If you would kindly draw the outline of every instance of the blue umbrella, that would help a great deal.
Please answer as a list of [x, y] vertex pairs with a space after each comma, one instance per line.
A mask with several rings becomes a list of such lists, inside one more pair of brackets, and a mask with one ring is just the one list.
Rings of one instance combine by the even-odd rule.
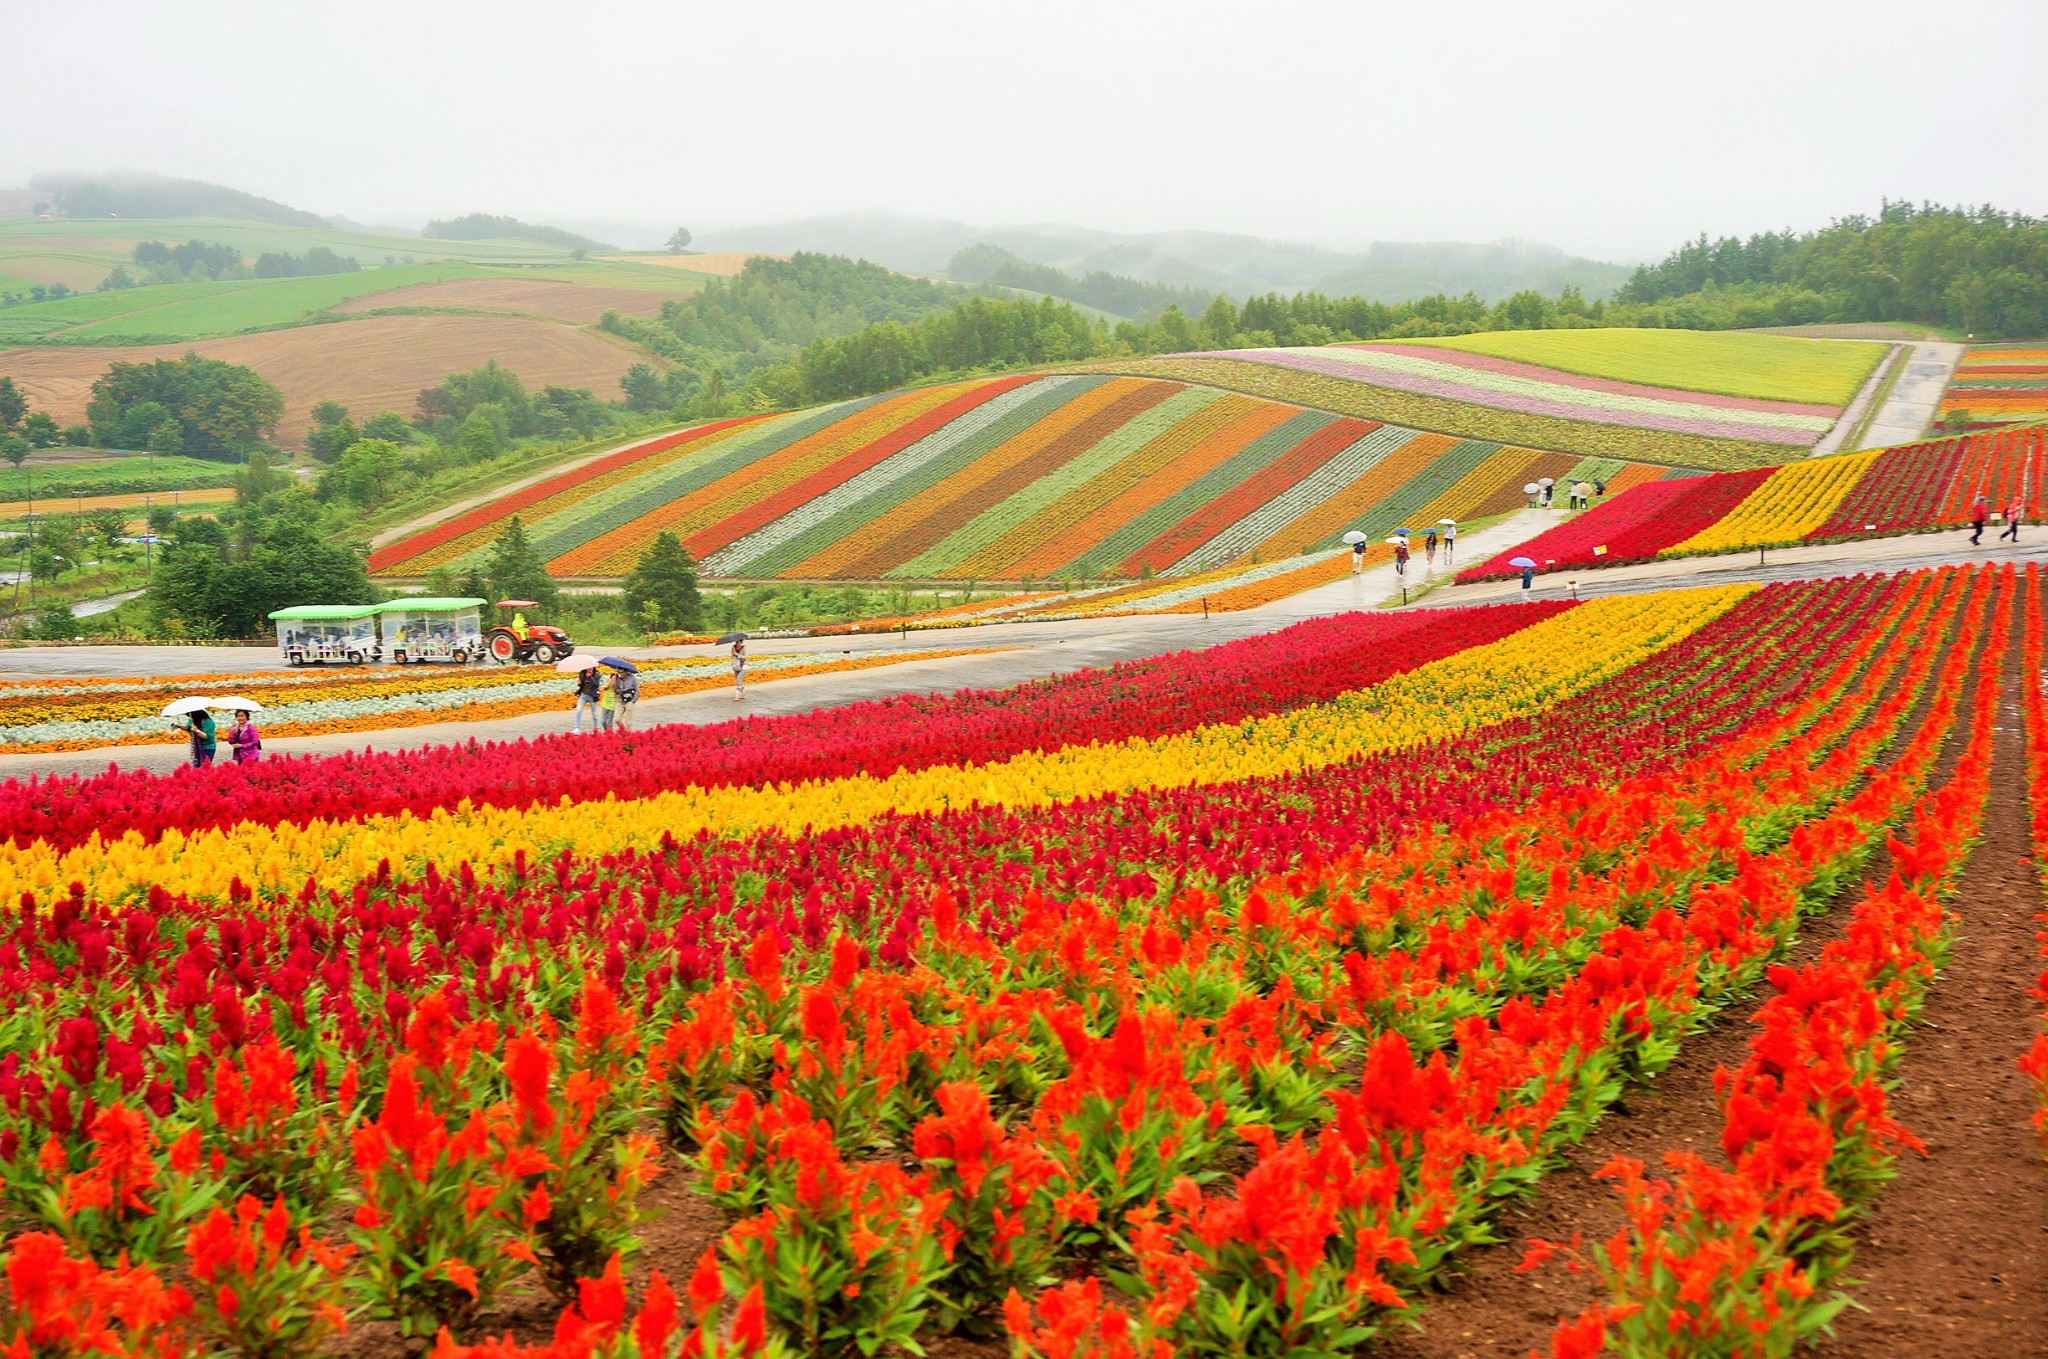
[[637, 673], [637, 665], [625, 659], [612, 656], [607, 656], [600, 659], [599, 664], [613, 669], [631, 673]]
[[1399, 527], [1391, 531], [1394, 535], [1401, 536], [1406, 536], [1411, 534], [1412, 530], [1406, 527]]

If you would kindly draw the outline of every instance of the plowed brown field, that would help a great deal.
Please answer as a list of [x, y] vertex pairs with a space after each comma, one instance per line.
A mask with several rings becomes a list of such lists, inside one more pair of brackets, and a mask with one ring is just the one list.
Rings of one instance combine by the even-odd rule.
[[595, 323], [607, 309], [642, 317], [657, 316], [664, 300], [693, 290], [680, 279], [677, 294], [643, 289], [595, 287], [560, 281], [488, 278], [451, 280], [412, 285], [360, 297], [338, 305], [334, 310], [353, 313], [392, 308], [442, 308], [517, 313], [579, 324]]
[[662, 266], [702, 274], [720, 276], [736, 276], [742, 272], [747, 261], [753, 258], [787, 259], [789, 257], [765, 252], [731, 251], [725, 252], [689, 255], [651, 254], [605, 257], [638, 264]]
[[249, 366], [280, 387], [287, 409], [277, 437], [284, 446], [298, 446], [309, 425], [311, 405], [330, 397], [347, 405], [359, 420], [386, 408], [412, 415], [418, 392], [449, 373], [476, 367], [492, 358], [518, 374], [530, 390], [549, 383], [589, 388], [605, 400], [619, 397], [618, 378], [642, 355], [593, 331], [518, 317], [430, 316], [379, 317], [181, 344], [103, 347], [45, 347], [0, 351], [0, 374], [13, 377], [33, 407], [48, 411], [62, 424], [83, 420], [92, 382], [114, 361], [146, 362], [191, 352]]

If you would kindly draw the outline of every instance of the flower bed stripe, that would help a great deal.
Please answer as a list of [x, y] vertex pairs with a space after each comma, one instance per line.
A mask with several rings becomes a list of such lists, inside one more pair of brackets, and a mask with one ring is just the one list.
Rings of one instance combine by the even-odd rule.
[[1273, 365], [1477, 406], [1490, 407], [1526, 414], [1668, 432], [1720, 437], [1791, 446], [1810, 446], [1826, 428], [1809, 417], [1753, 415], [1739, 421], [1674, 403], [1615, 397], [1607, 404], [1565, 398], [1548, 386], [1505, 379], [1490, 382], [1462, 380], [1444, 374], [1457, 372], [1443, 365], [1397, 364], [1389, 358], [1373, 361], [1312, 350], [1217, 351], [1174, 356], [1180, 358], [1246, 361]]
[[[1321, 531], [1314, 535], [1319, 540], [1342, 530], [1343, 522], [1329, 516], [1323, 507], [1402, 444], [1422, 436], [1398, 427], [1382, 426], [1369, 430], [1317, 468], [1185, 556], [1177, 566], [1182, 571], [1201, 569], [1203, 563], [1221, 563], [1244, 553], [1266, 554], [1265, 544], [1279, 531], [1302, 521], [1318, 522]], [[1298, 554], [1305, 545], [1297, 543], [1274, 555]]]
[[1180, 385], [1117, 380], [1085, 393], [1036, 424], [954, 472], [924, 492], [876, 519], [859, 537], [785, 571], [786, 575], [828, 574], [873, 579], [931, 549], [945, 537], [1040, 476], [1080, 456], [1107, 435], [1185, 389]]
[[1877, 453], [1861, 453], [1794, 463], [1772, 473], [1756, 490], [1715, 523], [1664, 550], [1663, 556], [1768, 547], [1800, 541], [1827, 521], [1846, 494], [1877, 459]]
[[1184, 568], [1179, 564], [1199, 547], [1347, 449], [1354, 447], [1367, 432], [1354, 422], [1335, 420], [1301, 441], [1258, 472], [1242, 480], [1184, 518], [1139, 551], [1126, 558], [1119, 569], [1127, 574], [1140, 574], [1143, 570], [1188, 572], [1202, 569], [1201, 565], [1190, 561]]
[[1072, 371], [1117, 373], [1203, 383], [1309, 407], [1433, 432], [1587, 455], [1606, 455], [1696, 469], [1737, 469], [1779, 464], [1785, 457], [1785, 444], [1713, 435], [1674, 434], [1580, 419], [1537, 415], [1399, 390], [1349, 377], [1335, 377], [1239, 358], [1130, 358], [1075, 365]]
[[1736, 604], [1753, 586], [1600, 599], [1364, 690], [1267, 718], [1208, 726], [1162, 738], [1140, 738], [1024, 754], [987, 765], [948, 765], [890, 775], [744, 788], [685, 788], [637, 799], [518, 808], [462, 808], [344, 822], [240, 826], [188, 835], [172, 830], [147, 845], [128, 835], [108, 844], [97, 838], [57, 855], [37, 846], [0, 848], [0, 895], [47, 897], [75, 879], [99, 900], [119, 901], [151, 887], [227, 900], [232, 882], [266, 893], [297, 890], [307, 882], [339, 888], [376, 873], [378, 864], [506, 863], [519, 854], [536, 863], [559, 848], [594, 856], [705, 833], [727, 837], [758, 829], [853, 826], [885, 814], [906, 815], [971, 805], [1036, 806], [1151, 787], [1168, 788], [1317, 769], [1375, 751], [1411, 745], [1546, 709], [1682, 639]]
[[773, 576], [852, 535], [864, 542], [870, 525], [880, 516], [910, 500], [1100, 383], [1080, 378], [1037, 379], [1005, 393], [727, 548], [705, 564], [712, 574]]
[[1139, 518], [1173, 494], [1295, 415], [1293, 409], [1232, 393], [1211, 407], [1203, 420], [1187, 422], [1052, 505], [1037, 518], [1050, 530], [1034, 548], [1012, 552], [987, 574], [1008, 578], [1053, 576], [1087, 555], [1120, 527]]
[[1367, 349], [1376, 353], [1400, 354], [1434, 363], [1557, 386], [1573, 387], [1590, 392], [1643, 398], [1681, 404], [1698, 404], [1732, 410], [1822, 418], [1831, 424], [1841, 411], [1837, 406], [1753, 397], [1743, 397], [1634, 383], [1616, 379], [1599, 378], [1458, 349], [1379, 342], [1364, 342], [1331, 347], [1343, 349]]
[[446, 547], [455, 548], [442, 557], [457, 555], [463, 550], [457, 543], [468, 536], [486, 532], [503, 519], [607, 474], [667, 451], [693, 448], [716, 440], [728, 431], [767, 417], [747, 416], [701, 426], [623, 448], [569, 472], [548, 478], [372, 552], [367, 568], [374, 573], [387, 571], [402, 564], [411, 564], [429, 552]]
[[588, 542], [574, 552], [549, 564], [560, 573], [622, 574], [636, 562], [647, 541], [663, 530], [686, 539], [707, 525], [810, 474], [814, 470], [955, 396], [960, 388], [956, 385], [923, 389], [886, 398], [850, 419], [835, 421], [773, 453], [700, 486], [637, 518]]
[[[1223, 435], [1240, 420], [1258, 414], [1263, 403], [1237, 394], [1215, 393], [1212, 401], [1075, 483], [1027, 515], [996, 540], [954, 564], [952, 573], [970, 578], [989, 577], [1014, 578], [1021, 574], [1036, 574], [1040, 567], [1021, 568], [1018, 563], [1042, 551], [1047, 541], [1059, 537], [1104, 496], [1110, 497], [1206, 442]], [[1063, 555], [1053, 566], [1067, 560]]]
[[1440, 434], [1417, 434], [1388, 425], [1388, 429], [1411, 436], [1392, 445], [1384, 456], [1367, 464], [1349, 483], [1284, 526], [1271, 532], [1255, 550], [1261, 556], [1281, 557], [1311, 550], [1315, 542], [1333, 538], [1332, 523], [1338, 525], [1335, 535], [1357, 524], [1359, 520], [1422, 465], [1458, 445], [1458, 439]]
[[887, 575], [898, 577], [970, 575], [957, 565], [995, 544], [1044, 507], [1131, 454], [1172, 427], [1223, 398], [1223, 393], [1203, 388], [1185, 388], [1108, 433], [1094, 445], [1051, 472], [1031, 478], [1017, 490], [950, 533], [932, 547], [890, 570]]
[[[1402, 444], [1420, 436], [1403, 429], [1381, 426], [1342, 448], [1327, 461], [1220, 530], [1178, 560], [1172, 573], [1183, 574], [1219, 565], [1255, 551], [1276, 531], [1316, 511]], [[1327, 516], [1320, 521], [1319, 539], [1332, 538], [1347, 525]], [[1299, 545], [1282, 555], [1299, 555]]]
[[[1075, 562], [1070, 569], [1082, 575], [1125, 573], [1121, 564], [1170, 528], [1232, 488], [1257, 475], [1302, 442], [1341, 422], [1341, 418], [1314, 411], [1300, 411], [1248, 444], [1224, 462], [1197, 477], [1103, 539]], [[1368, 422], [1353, 422], [1359, 438], [1375, 426]]]
[[[942, 433], [951, 423], [967, 419], [989, 403], [1035, 381], [1023, 375], [974, 384], [870, 441], [859, 445], [841, 457], [694, 534], [683, 545], [701, 561], [746, 536], [851, 486], [854, 499], [880, 479], [861, 479], [898, 454]], [[1007, 406], [976, 419], [968, 432], [1003, 411]]]
[[[726, 436], [720, 443], [652, 467], [644, 473], [613, 484], [585, 499], [572, 499], [535, 526], [541, 539], [535, 543], [551, 561], [575, 562], [576, 549], [679, 496], [770, 456], [876, 403], [872, 398], [809, 412], [772, 417]], [[481, 541], [465, 554], [468, 561], [479, 564], [488, 555], [489, 541]]]

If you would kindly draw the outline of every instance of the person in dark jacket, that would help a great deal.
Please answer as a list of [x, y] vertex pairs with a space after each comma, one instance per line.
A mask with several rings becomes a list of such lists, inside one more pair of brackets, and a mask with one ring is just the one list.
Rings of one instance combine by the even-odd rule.
[[588, 667], [578, 672], [573, 725], [572, 730], [580, 733], [583, 729], [583, 715], [587, 708], [591, 713], [592, 731], [597, 731], [600, 693], [600, 678], [595, 667]]

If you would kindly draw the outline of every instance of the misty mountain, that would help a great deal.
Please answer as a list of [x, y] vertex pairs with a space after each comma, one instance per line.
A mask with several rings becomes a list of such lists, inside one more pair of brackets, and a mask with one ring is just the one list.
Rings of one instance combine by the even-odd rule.
[[171, 178], [144, 172], [118, 171], [105, 174], [41, 174], [30, 179], [31, 187], [49, 196], [60, 216], [158, 218], [202, 217], [238, 219], [291, 227], [320, 228], [326, 224], [321, 216], [232, 188], [195, 180]]
[[1524, 242], [1379, 244], [1356, 252], [1201, 230], [1129, 235], [1060, 223], [988, 228], [945, 219], [907, 218], [881, 214], [851, 214], [701, 233], [694, 245], [703, 250], [823, 251], [866, 258], [901, 271], [943, 272], [956, 254], [972, 245], [994, 245], [1029, 263], [1051, 266], [1078, 277], [1100, 271], [1177, 288], [1221, 292], [1239, 299], [1255, 293], [1310, 291], [1402, 301], [1438, 292], [1457, 294], [1472, 291], [1493, 302], [1525, 287], [1553, 293], [1569, 283], [1592, 296], [1606, 296], [1628, 278], [1629, 268], [1573, 256], [1553, 247]]

